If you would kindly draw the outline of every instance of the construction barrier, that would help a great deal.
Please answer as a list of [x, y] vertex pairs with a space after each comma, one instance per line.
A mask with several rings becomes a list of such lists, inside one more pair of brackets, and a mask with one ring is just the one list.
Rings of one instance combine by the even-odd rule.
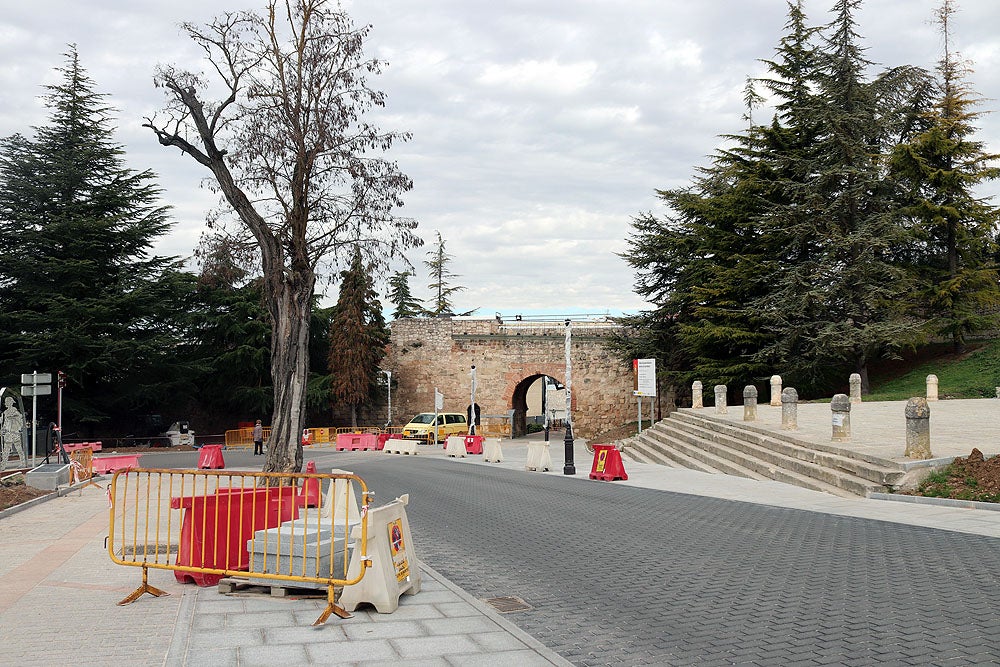
[[483, 451], [484, 461], [488, 462], [499, 463], [503, 462], [503, 458], [501, 446], [501, 439], [491, 437], [484, 439]]
[[464, 444], [468, 454], [481, 455], [483, 452], [483, 446], [484, 436], [480, 435], [468, 435], [464, 437]]
[[89, 448], [74, 450], [70, 455], [70, 459], [71, 475], [70, 484], [73, 485], [84, 482], [88, 483], [87, 486], [99, 486], [91, 481], [94, 475], [93, 462], [93, 451]]
[[449, 457], [465, 457], [467, 453], [465, 440], [465, 436], [448, 436], [446, 441], [445, 452]]
[[608, 481], [623, 480], [627, 480], [628, 476], [625, 472], [620, 452], [614, 445], [593, 445], [594, 453], [594, 458], [591, 471], [589, 475], [590, 479]]
[[[406, 594], [413, 595], [421, 591], [420, 568], [405, 510], [408, 500], [408, 493], [383, 506], [368, 511], [369, 530], [366, 537], [362, 537], [356, 527], [352, 535], [352, 539], [366, 540], [367, 553], [371, 564], [371, 572], [356, 583], [345, 585], [340, 598], [340, 603], [346, 611], [354, 611], [360, 603], [371, 603], [379, 613], [391, 613], [399, 607], [399, 596]], [[353, 558], [347, 576], [352, 578], [360, 573], [361, 562]]]
[[[225, 448], [230, 449], [244, 447], [252, 447], [253, 443], [253, 426], [237, 429], [225, 431]], [[265, 443], [270, 438], [271, 427], [263, 427], [263, 437]]]
[[525, 469], [532, 471], [548, 471], [552, 469], [552, 463], [548, 442], [529, 442], [528, 447], [527, 459]]
[[225, 469], [225, 464], [222, 452], [223, 445], [203, 445], [199, 452], [199, 458], [197, 467], [200, 469]]
[[384, 453], [393, 453], [411, 455], [417, 455], [417, 441], [408, 439], [390, 438], [386, 443], [383, 450]]
[[[335, 603], [335, 589], [361, 581], [372, 562], [367, 558], [367, 510], [371, 496], [363, 480], [348, 473], [267, 473], [149, 469], [135, 469], [115, 472], [109, 490], [110, 508], [108, 554], [115, 564], [142, 567], [142, 585], [118, 604], [130, 604], [146, 593], [159, 597], [165, 593], [148, 584], [148, 568], [171, 570], [179, 580], [214, 586], [222, 577], [245, 576], [258, 580], [327, 588], [327, 606], [315, 624], [323, 624], [332, 612], [345, 618], [351, 615]], [[307, 494], [311, 479], [332, 489], [318, 509], [300, 500], [300, 485]], [[363, 497], [363, 511], [357, 511], [353, 488], [356, 483]], [[350, 576], [344, 574], [352, 562], [355, 568]]]
[[379, 435], [371, 433], [358, 434], [356, 433], [336, 434], [336, 451], [374, 451], [378, 450], [378, 441]]
[[114, 472], [118, 470], [125, 470], [139, 467], [138, 461], [139, 455], [135, 454], [133, 455], [122, 455], [95, 457], [92, 461], [94, 471], [99, 474], [105, 474]]
[[96, 442], [64, 443], [63, 443], [62, 447], [68, 454], [81, 449], [85, 449], [92, 452], [102, 451], [102, 442]]

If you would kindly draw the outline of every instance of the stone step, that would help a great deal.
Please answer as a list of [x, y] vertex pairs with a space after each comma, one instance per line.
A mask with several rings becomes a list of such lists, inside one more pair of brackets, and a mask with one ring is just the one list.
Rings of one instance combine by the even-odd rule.
[[690, 447], [698, 447], [711, 451], [717, 456], [736, 462], [766, 478], [793, 484], [802, 487], [843, 496], [866, 496], [869, 492], [884, 491], [884, 486], [845, 471], [785, 455], [754, 443], [741, 440], [738, 436], [729, 436], [676, 419], [672, 425], [668, 419], [653, 428], [667, 432], [674, 439], [685, 443]]
[[826, 468], [844, 472], [874, 483], [880, 487], [893, 486], [905, 473], [896, 463], [870, 456], [862, 456], [840, 447], [806, 442], [797, 439], [791, 434], [773, 433], [751, 423], [735, 423], [691, 410], [679, 410], [669, 417], [675, 421], [674, 425], [680, 427], [677, 422], [688, 424], [773, 451], [781, 455]]
[[675, 435], [666, 429], [654, 427], [643, 432], [639, 439], [647, 448], [656, 451], [686, 467], [707, 472], [717, 472], [754, 479], [767, 479], [763, 475], [744, 465], [737, 458], [721, 455], [712, 447], [702, 447], [671, 436]]

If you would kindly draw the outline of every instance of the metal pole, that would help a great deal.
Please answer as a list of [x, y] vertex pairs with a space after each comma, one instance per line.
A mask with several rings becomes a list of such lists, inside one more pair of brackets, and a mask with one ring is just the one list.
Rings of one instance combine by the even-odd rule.
[[638, 433], [641, 434], [642, 430], [642, 396], [637, 396], [638, 410]]
[[547, 405], [548, 383], [548, 376], [543, 376], [542, 406], [544, 434], [544, 440], [547, 444], [549, 441], [549, 437], [550, 425]]
[[571, 374], [572, 370], [571, 359], [571, 326], [570, 319], [565, 320], [565, 360], [566, 368], [565, 391], [566, 406], [564, 447], [565, 451], [564, 475], [576, 475], [574, 461], [574, 440], [572, 432], [571, 401]]
[[387, 370], [382, 370], [382, 372], [386, 374], [387, 380], [387, 417], [386, 428], [390, 427], [392, 424], [391, 387], [391, 371]]
[[32, 459], [31, 467], [35, 469], [36, 463], [36, 450], [37, 430], [35, 426], [37, 411], [37, 370], [32, 373], [32, 400], [31, 431], [32, 435], [31, 444], [31, 461]]
[[469, 416], [468, 434], [471, 435], [475, 434], [476, 408], [475, 396], [477, 385], [476, 365], [472, 364], [470, 373], [471, 385], [471, 394]]

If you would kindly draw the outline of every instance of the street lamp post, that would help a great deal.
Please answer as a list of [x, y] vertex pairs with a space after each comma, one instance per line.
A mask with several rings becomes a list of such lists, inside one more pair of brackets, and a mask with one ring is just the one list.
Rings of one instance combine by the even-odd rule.
[[574, 460], [574, 440], [572, 432], [571, 401], [571, 328], [570, 319], [565, 319], [565, 361], [566, 367], [565, 390], [566, 405], [565, 416], [565, 436], [564, 440], [565, 454], [564, 475], [576, 475]]
[[390, 427], [392, 423], [391, 389], [391, 378], [392, 374], [390, 370], [383, 370], [380, 371], [386, 375], [387, 389], [387, 417], [386, 428]]

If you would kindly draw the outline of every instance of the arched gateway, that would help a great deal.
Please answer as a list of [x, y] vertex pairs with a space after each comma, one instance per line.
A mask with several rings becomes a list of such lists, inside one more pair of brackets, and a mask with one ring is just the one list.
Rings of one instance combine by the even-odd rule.
[[[565, 382], [565, 323], [561, 322], [500, 322], [495, 319], [449, 318], [411, 318], [392, 321], [390, 350], [386, 362], [394, 382], [393, 405], [399, 423], [419, 412], [433, 410], [435, 388], [444, 395], [444, 412], [466, 412], [471, 402], [471, 367], [475, 364], [477, 382], [475, 401], [484, 416], [513, 414], [512, 433], [516, 436], [525, 433], [530, 401], [535, 402], [545, 386], [544, 378], [548, 377], [560, 386]], [[602, 340], [619, 326], [603, 322], [575, 322], [571, 324], [572, 402], [574, 434], [585, 439], [635, 418], [632, 366], [615, 357], [605, 346]], [[548, 406], [560, 419], [565, 407], [565, 394], [558, 392], [561, 402]]]

